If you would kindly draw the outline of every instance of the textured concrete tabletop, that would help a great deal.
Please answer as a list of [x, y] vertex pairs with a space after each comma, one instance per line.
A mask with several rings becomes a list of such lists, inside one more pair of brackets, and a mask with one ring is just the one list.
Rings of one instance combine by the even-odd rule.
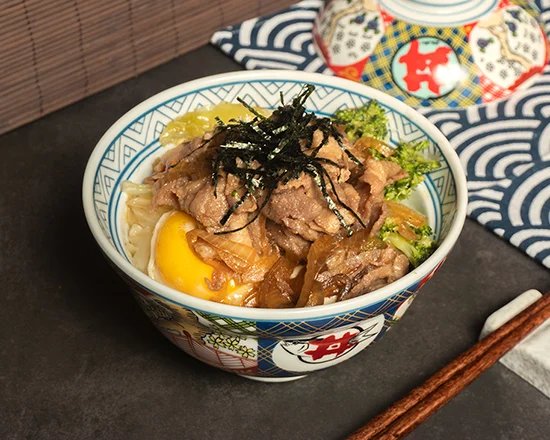
[[[475, 343], [486, 316], [528, 288], [550, 290], [550, 272], [470, 220], [446, 264], [424, 288], [402, 321], [376, 345], [340, 365], [298, 381], [285, 384], [265, 384], [248, 381], [201, 364], [165, 340], [140, 311], [125, 286], [101, 256], [86, 225], [81, 205], [81, 181], [87, 158], [101, 135], [117, 118], [144, 99], [170, 86], [209, 74], [239, 69], [238, 65], [209, 46], [0, 137], [0, 274], [2, 299], [0, 309], [0, 439], [341, 439]], [[502, 366], [496, 365], [410, 435], [409, 439], [550, 439], [550, 400]]]

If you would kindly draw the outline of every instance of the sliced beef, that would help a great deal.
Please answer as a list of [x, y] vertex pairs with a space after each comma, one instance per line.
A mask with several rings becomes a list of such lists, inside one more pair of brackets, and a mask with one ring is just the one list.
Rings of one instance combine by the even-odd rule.
[[[328, 206], [327, 201], [311, 176], [304, 174], [285, 185], [279, 185], [272, 195], [264, 211], [267, 218], [288, 228], [292, 233], [296, 234], [309, 241], [317, 240], [322, 234], [335, 234], [343, 230], [341, 223]], [[349, 207], [355, 211], [358, 207], [360, 198], [352, 186], [346, 183], [335, 183], [335, 187], [339, 197]], [[350, 212], [337, 204], [339, 210], [348, 224], [352, 225], [357, 220]], [[330, 190], [333, 200], [336, 199]]]
[[261, 213], [258, 218], [249, 225], [244, 232], [248, 233], [252, 246], [258, 251], [260, 255], [268, 255], [279, 254], [279, 250], [276, 245], [274, 240], [270, 238], [267, 228], [267, 222], [266, 217]]
[[[293, 234], [298, 235], [308, 241], [314, 241], [324, 234], [336, 234], [343, 230], [342, 224], [331, 210], [319, 187], [310, 175], [303, 173], [299, 178], [291, 181], [284, 185], [280, 184], [274, 192], [265, 209], [265, 215], [271, 220], [286, 227]], [[327, 159], [337, 164], [337, 166], [327, 163], [323, 165], [335, 187], [336, 193], [334, 194], [328, 181], [326, 182], [327, 191], [336, 204], [338, 209], [348, 224], [352, 225], [357, 221], [352, 213], [338, 203], [336, 195], [340, 198], [342, 202], [354, 211], [359, 209], [360, 196], [353, 186], [347, 182], [350, 176], [350, 168], [355, 166], [333, 137], [329, 137], [327, 142], [318, 152], [317, 157]], [[323, 134], [319, 131], [315, 131], [313, 138], [312, 150], [318, 147], [323, 139]]]
[[[387, 210], [384, 200], [384, 187], [408, 175], [399, 165], [389, 161], [379, 161], [370, 156], [365, 159], [362, 173], [358, 174], [357, 167], [345, 153], [334, 138], [330, 137], [327, 143], [318, 151], [318, 157], [327, 159], [339, 165], [323, 164], [334, 184], [337, 194], [341, 201], [359, 215], [368, 229], [374, 236], [385, 221]], [[343, 231], [342, 224], [330, 209], [321, 191], [311, 176], [303, 174], [300, 178], [279, 186], [273, 194], [264, 214], [274, 222], [284, 225], [291, 232], [309, 241], [314, 241], [324, 234], [336, 234]], [[350, 211], [337, 203], [338, 209], [350, 226], [356, 225], [357, 221]], [[313, 147], [319, 146], [323, 138], [322, 132], [316, 131], [313, 138]], [[350, 184], [353, 173], [359, 176], [355, 185]], [[336, 196], [329, 187], [329, 193], [336, 202]]]
[[377, 160], [371, 156], [367, 158], [364, 164], [364, 170], [363, 175], [359, 178], [359, 182], [363, 182], [369, 185], [370, 195], [377, 196], [383, 195], [384, 188], [388, 185], [408, 176], [407, 172], [402, 169], [399, 165], [393, 162], [385, 160]]
[[[238, 201], [244, 192], [240, 181], [236, 176], [220, 172], [215, 192], [212, 185], [211, 174], [211, 164], [212, 142], [204, 145], [200, 138], [196, 138], [166, 153], [154, 167], [156, 173], [150, 179], [154, 184], [154, 196], [152, 202], [152, 209], [159, 206], [169, 206], [188, 213], [210, 232], [233, 230], [245, 225], [248, 221], [249, 213], [257, 211], [257, 204], [254, 197], [249, 197], [230, 217], [224, 226], [220, 222], [232, 205]], [[231, 238], [248, 237], [247, 231], [243, 233], [237, 233]]]
[[268, 236], [275, 244], [285, 251], [286, 256], [292, 261], [305, 261], [310, 247], [312, 243], [306, 240], [299, 235], [293, 233], [285, 226], [269, 220], [266, 225]]
[[[239, 180], [233, 175], [220, 174], [215, 197], [210, 178], [212, 151], [219, 142], [209, 134], [206, 138], [209, 142], [205, 143], [204, 139], [196, 138], [169, 151], [154, 166], [155, 173], [149, 180], [154, 183], [154, 193], [153, 206], [170, 206], [185, 211], [197, 219], [207, 230], [214, 232], [237, 228], [244, 225], [258, 206], [254, 197], [250, 197], [233, 213], [225, 226], [220, 226], [220, 220], [243, 193]], [[383, 190], [386, 185], [407, 175], [397, 164], [387, 161], [378, 161], [371, 157], [366, 159], [363, 173], [354, 187], [348, 181], [352, 170], [357, 168], [332, 136], [327, 141], [317, 152], [318, 157], [330, 160], [338, 166], [327, 163], [323, 165], [333, 183], [336, 195], [327, 181], [327, 192], [336, 203], [338, 199], [352, 210], [360, 215], [366, 225], [375, 233], [384, 220]], [[327, 201], [313, 178], [308, 174], [303, 173], [300, 177], [276, 188], [263, 212], [268, 219], [287, 228], [289, 232], [311, 242], [326, 234], [333, 235], [343, 231], [342, 224], [329, 207]], [[337, 202], [336, 207], [350, 226], [358, 223], [353, 214]], [[323, 135], [319, 130], [314, 133], [311, 152], [323, 142]]]
[[402, 169], [399, 165], [389, 161], [377, 160], [370, 156], [365, 160], [363, 173], [359, 178], [355, 187], [360, 197], [358, 212], [367, 228], [371, 230], [371, 235], [375, 235], [383, 224], [387, 215], [387, 206], [384, 200], [384, 188], [388, 185], [408, 176], [407, 172]]
[[192, 155], [203, 146], [205, 140], [212, 138], [210, 133], [202, 137], [194, 137], [191, 141], [185, 142], [176, 147], [169, 150], [159, 159], [155, 163], [153, 166], [153, 175], [157, 173], [161, 173], [184, 160], [188, 162], [194, 161], [197, 158]]
[[[337, 245], [327, 253], [324, 269], [314, 281], [335, 286], [348, 283], [347, 297], [353, 297], [376, 289], [396, 280], [408, 272], [409, 262], [405, 255], [380, 241], [373, 247], [367, 247], [385, 220], [388, 208], [383, 198], [385, 186], [405, 177], [407, 173], [393, 162], [375, 160], [372, 156], [365, 157], [362, 168], [353, 163], [334, 139], [330, 137], [325, 145], [317, 151], [319, 157], [334, 162], [337, 166], [327, 163], [323, 165], [335, 188], [327, 182], [327, 190], [333, 201], [342, 200], [336, 206], [346, 221], [356, 232], [352, 237], [343, 238], [344, 228], [329, 206], [313, 177], [305, 173], [285, 184], [280, 183], [257, 220], [244, 230], [223, 236], [229, 240], [250, 246], [256, 250], [263, 265], [256, 273], [248, 272], [242, 276], [248, 280], [261, 281], [269, 267], [278, 257], [280, 247], [291, 261], [305, 261], [313, 242], [323, 237], [334, 239]], [[168, 151], [153, 167], [154, 174], [147, 180], [155, 185], [152, 206], [169, 206], [190, 214], [210, 233], [232, 230], [244, 226], [257, 210], [264, 194], [257, 194], [258, 200], [251, 195], [230, 217], [223, 227], [221, 221], [231, 207], [241, 198], [245, 191], [239, 178], [220, 171], [215, 193], [211, 178], [211, 166], [215, 147], [219, 144], [219, 139], [211, 138], [209, 133], [206, 144], [203, 139], [197, 138]], [[209, 243], [199, 241], [195, 249], [205, 260], [216, 260], [215, 251]], [[368, 228], [362, 229], [353, 214], [345, 208], [344, 203], [359, 215]], [[318, 130], [313, 137], [313, 149], [319, 146], [324, 136]]]
[[[324, 167], [331, 178], [335, 182], [347, 182], [351, 174], [350, 169], [357, 167], [343, 150], [335, 139], [331, 136], [319, 151], [316, 157], [327, 159], [337, 164], [337, 167], [328, 163], [324, 165]], [[324, 137], [323, 133], [318, 129], [313, 136], [312, 149], [314, 149], [320, 145]], [[344, 144], [349, 142], [346, 140]]]
[[409, 265], [409, 261], [407, 257], [399, 251], [389, 245], [386, 250], [380, 254], [378, 258], [374, 264], [366, 270], [364, 275], [360, 279], [354, 283], [350, 293], [350, 297], [355, 297], [373, 291], [391, 283], [404, 276], [408, 271]]
[[327, 270], [318, 276], [318, 281], [327, 284], [331, 278], [338, 275], [344, 275], [348, 277], [351, 282], [351, 291], [347, 294], [347, 298], [352, 298], [377, 289], [391, 283], [405, 275], [408, 271], [409, 265], [409, 261], [407, 257], [399, 251], [391, 246], [385, 245], [383, 248], [366, 250], [354, 249], [343, 251], [341, 249], [336, 251], [327, 258]]

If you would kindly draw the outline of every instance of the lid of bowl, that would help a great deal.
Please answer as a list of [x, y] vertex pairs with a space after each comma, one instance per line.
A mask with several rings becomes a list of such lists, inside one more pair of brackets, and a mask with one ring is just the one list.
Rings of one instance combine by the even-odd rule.
[[458, 26], [476, 22], [496, 9], [500, 0], [379, 0], [380, 5], [386, 12], [399, 19], [425, 25], [437, 26], [441, 27], [446, 26]]
[[548, 43], [544, 30], [539, 21], [541, 13], [534, 4], [518, 0], [329, 0], [318, 16], [313, 31], [317, 52], [337, 75], [367, 84], [396, 97], [412, 106], [423, 106], [439, 108], [476, 105], [508, 97], [516, 91], [530, 86], [536, 76], [542, 72], [549, 57]]

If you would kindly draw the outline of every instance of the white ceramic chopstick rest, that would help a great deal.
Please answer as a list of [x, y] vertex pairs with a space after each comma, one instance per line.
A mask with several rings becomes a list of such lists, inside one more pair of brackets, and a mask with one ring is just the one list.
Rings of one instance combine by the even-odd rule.
[[[549, 319], [504, 356], [500, 360], [500, 362], [550, 398], [550, 320]], [[529, 290], [520, 295], [506, 305], [489, 316], [482, 330], [480, 340], [494, 331], [542, 297], [541, 293], [536, 290]]]

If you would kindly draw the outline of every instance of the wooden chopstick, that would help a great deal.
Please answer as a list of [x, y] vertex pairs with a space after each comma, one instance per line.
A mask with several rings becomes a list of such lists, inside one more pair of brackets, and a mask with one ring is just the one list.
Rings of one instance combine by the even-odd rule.
[[521, 340], [550, 317], [550, 293], [548, 293], [502, 326], [461, 355], [403, 398], [349, 436], [347, 440], [398, 439], [407, 434], [439, 409], [512, 348]]

